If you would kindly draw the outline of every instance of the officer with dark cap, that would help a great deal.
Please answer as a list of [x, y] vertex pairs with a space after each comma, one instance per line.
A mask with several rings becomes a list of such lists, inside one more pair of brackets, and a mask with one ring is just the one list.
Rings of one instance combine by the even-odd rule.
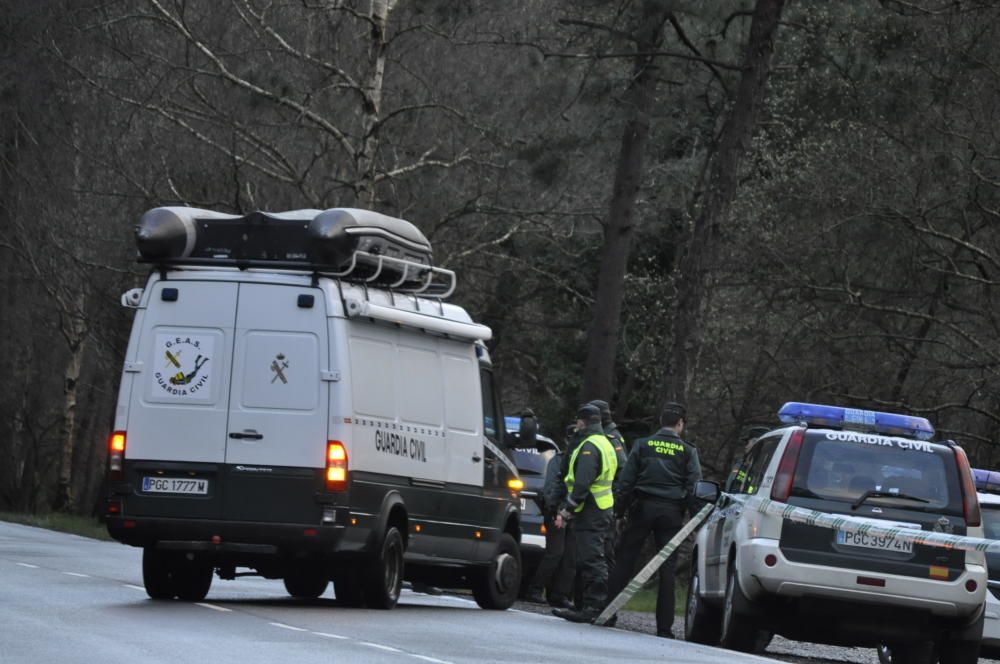
[[[592, 400], [590, 404], [598, 407], [601, 413], [602, 427], [605, 435], [614, 447], [618, 464], [618, 471], [615, 476], [614, 487], [617, 492], [619, 479], [627, 459], [627, 453], [624, 438], [613, 420], [609, 403], [603, 400]], [[609, 571], [613, 569], [615, 562], [615, 548], [623, 519], [613, 518], [605, 543], [605, 555], [608, 563]]]
[[575, 548], [577, 572], [580, 585], [580, 606], [575, 609], [555, 609], [552, 614], [574, 622], [592, 622], [602, 610], [606, 599], [608, 571], [604, 553], [604, 542], [612, 520], [614, 499], [612, 486], [617, 468], [617, 460], [613, 446], [602, 431], [600, 409], [590, 404], [585, 404], [577, 410], [577, 426], [579, 443], [571, 453], [564, 481], [567, 493], [556, 517], [555, 526], [560, 529], [567, 521], [572, 523], [571, 531]]
[[[652, 532], [657, 550], [661, 548], [682, 528], [685, 508], [693, 499], [695, 483], [702, 478], [697, 449], [682, 439], [686, 412], [681, 404], [667, 403], [660, 416], [661, 427], [653, 436], [635, 441], [623, 471], [615, 497], [615, 501], [632, 501], [629, 520], [617, 550], [617, 563], [609, 583], [608, 601], [613, 600], [633, 576], [643, 542]], [[658, 637], [674, 638], [671, 630], [674, 618], [675, 552], [660, 568], [656, 615]]]

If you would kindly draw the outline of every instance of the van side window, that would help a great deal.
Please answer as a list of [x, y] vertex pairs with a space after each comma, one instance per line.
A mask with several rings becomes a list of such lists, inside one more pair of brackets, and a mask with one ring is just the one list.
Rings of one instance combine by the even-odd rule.
[[490, 372], [483, 370], [480, 376], [484, 422], [484, 433], [491, 441], [496, 442], [498, 438], [498, 428], [499, 420], [496, 405], [492, 375]]

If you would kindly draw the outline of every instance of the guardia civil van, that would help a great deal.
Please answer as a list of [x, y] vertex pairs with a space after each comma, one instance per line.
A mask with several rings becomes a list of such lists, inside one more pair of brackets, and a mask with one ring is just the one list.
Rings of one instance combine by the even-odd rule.
[[215, 573], [224, 580], [251, 573], [282, 580], [292, 597], [319, 597], [332, 580], [338, 602], [388, 609], [396, 605], [403, 579], [471, 590], [482, 608], [505, 609], [516, 599], [520, 577], [520, 481], [507, 446], [529, 444], [534, 434], [530, 419], [514, 442], [507, 434], [486, 346], [492, 332], [446, 299], [455, 289], [455, 273], [432, 265], [430, 244], [413, 224], [366, 210], [340, 209], [227, 215], [199, 209], [174, 207], [149, 210], [135, 229], [139, 259], [152, 267], [146, 286], [124, 294], [122, 303], [135, 309], [109, 449], [108, 531], [117, 541], [142, 548], [144, 585], [150, 598], [198, 601], [206, 596]]

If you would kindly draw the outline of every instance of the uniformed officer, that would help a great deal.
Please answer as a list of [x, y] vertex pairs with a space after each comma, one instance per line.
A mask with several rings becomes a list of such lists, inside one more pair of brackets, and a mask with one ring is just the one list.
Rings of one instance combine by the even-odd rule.
[[[545, 529], [545, 553], [528, 588], [527, 602], [546, 603], [555, 608], [568, 608], [572, 606], [570, 599], [573, 589], [575, 569], [563, 563], [567, 547], [566, 542], [567, 528], [555, 528], [555, 519], [558, 508], [565, 497], [565, 487], [560, 471], [564, 455], [561, 449], [548, 461], [542, 493], [542, 507]], [[575, 440], [576, 432], [574, 427], [568, 432], [567, 445], [570, 440]]]
[[580, 606], [575, 609], [554, 609], [554, 615], [576, 622], [592, 622], [602, 610], [606, 599], [608, 570], [604, 552], [604, 542], [612, 519], [614, 499], [612, 486], [617, 467], [617, 460], [613, 447], [603, 433], [600, 410], [591, 404], [584, 404], [577, 412], [577, 428], [583, 438], [571, 454], [565, 478], [567, 495], [557, 514], [555, 525], [560, 528], [567, 522], [571, 522], [580, 590]]
[[[628, 457], [615, 499], [631, 502], [628, 522], [617, 551], [618, 562], [609, 581], [609, 602], [623, 589], [634, 574], [641, 548], [648, 534], [652, 531], [657, 549], [661, 548], [681, 529], [685, 508], [693, 498], [694, 485], [702, 477], [697, 448], [681, 439], [685, 423], [685, 408], [678, 403], [669, 403], [663, 409], [660, 419], [661, 428], [652, 437], [636, 440]], [[656, 613], [658, 637], [674, 638], [671, 630], [674, 618], [675, 552], [660, 568]]]
[[[589, 403], [598, 407], [601, 413], [601, 423], [605, 435], [611, 443], [615, 450], [618, 467], [615, 477], [613, 487], [616, 492], [620, 478], [627, 459], [627, 454], [625, 440], [618, 428], [617, 424], [613, 421], [609, 403], [602, 400], [594, 400]], [[618, 518], [613, 518], [605, 543], [605, 554], [610, 574], [615, 566], [615, 549], [624, 519]]]

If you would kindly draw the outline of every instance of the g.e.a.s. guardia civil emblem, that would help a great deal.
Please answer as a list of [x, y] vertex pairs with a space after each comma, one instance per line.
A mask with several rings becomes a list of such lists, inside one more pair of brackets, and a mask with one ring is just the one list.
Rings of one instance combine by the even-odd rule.
[[154, 352], [154, 360], [156, 367], [154, 374], [155, 388], [170, 396], [177, 397], [205, 397], [209, 395], [212, 373], [211, 363], [214, 350], [214, 337], [206, 335], [168, 334], [157, 334]]

